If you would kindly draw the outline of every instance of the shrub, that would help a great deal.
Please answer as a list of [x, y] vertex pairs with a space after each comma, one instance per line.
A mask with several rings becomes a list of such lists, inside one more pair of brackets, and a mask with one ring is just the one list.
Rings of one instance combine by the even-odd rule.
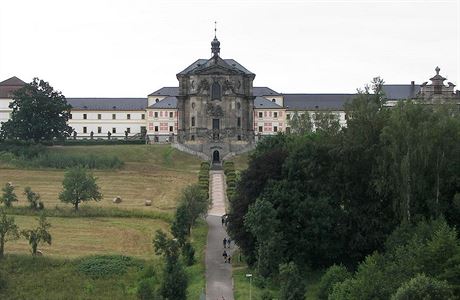
[[133, 266], [138, 266], [132, 259], [131, 257], [116, 255], [99, 255], [85, 258], [81, 261], [78, 267], [79, 271], [92, 278], [97, 278], [115, 275], [122, 275], [126, 272], [128, 267]]
[[320, 281], [319, 286], [318, 299], [328, 299], [329, 294], [332, 294], [333, 286], [337, 283], [343, 282], [346, 279], [351, 278], [351, 275], [343, 265], [334, 265], [330, 267], [322, 277]]
[[210, 168], [210, 163], [208, 162], [203, 161], [202, 163], [201, 161], [200, 169], [203, 170], [209, 170]]
[[144, 300], [148, 300], [155, 299], [155, 294], [153, 286], [150, 280], [148, 279], [142, 279], [138, 284], [137, 291], [137, 295], [138, 299]]

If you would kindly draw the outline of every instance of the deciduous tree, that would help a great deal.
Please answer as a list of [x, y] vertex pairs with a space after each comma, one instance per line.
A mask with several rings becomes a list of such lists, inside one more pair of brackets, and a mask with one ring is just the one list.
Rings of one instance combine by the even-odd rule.
[[3, 193], [1, 197], [0, 198], [0, 202], [4, 204], [5, 207], [11, 207], [13, 202], [17, 202], [18, 200], [17, 196], [14, 192], [14, 186], [10, 183], [6, 183], [4, 187], [2, 189]]
[[11, 117], [8, 121], [2, 124], [0, 134], [3, 138], [27, 140], [32, 140], [36, 142], [64, 138], [70, 136], [72, 128], [66, 124], [70, 116], [71, 107], [67, 102], [65, 98], [60, 92], [56, 91], [46, 82], [35, 77], [34, 80], [15, 92], [13, 96], [13, 101], [9, 106], [12, 110]]
[[52, 241], [52, 237], [49, 231], [51, 224], [46, 220], [46, 216], [43, 214], [41, 214], [38, 225], [35, 229], [22, 230], [21, 233], [28, 241], [31, 248], [32, 255], [36, 255], [38, 246], [42, 243], [46, 243], [50, 245]]
[[8, 217], [5, 212], [1, 208], [0, 210], [0, 257], [1, 259], [4, 255], [4, 247], [6, 242], [20, 238], [19, 237], [19, 233], [18, 226], [16, 225], [13, 217]]
[[84, 168], [80, 167], [74, 167], [76, 168], [71, 168], [66, 171], [62, 185], [63, 185], [63, 191], [59, 194], [59, 198], [62, 202], [74, 204], [75, 210], [78, 210], [78, 207], [81, 202], [89, 201], [91, 200], [98, 201], [102, 199], [102, 195], [96, 182], [96, 178]]

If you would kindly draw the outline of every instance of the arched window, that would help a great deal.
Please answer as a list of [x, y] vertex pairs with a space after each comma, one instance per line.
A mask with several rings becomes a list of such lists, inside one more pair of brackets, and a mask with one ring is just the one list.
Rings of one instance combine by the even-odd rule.
[[241, 105], [240, 102], [237, 102], [237, 109], [240, 110], [241, 109]]
[[191, 105], [192, 107], [193, 110], [195, 107], [195, 103], [193, 101]]
[[272, 102], [276, 102], [276, 98], [275, 100], [273, 97]]
[[195, 117], [192, 117], [191, 120], [191, 126], [194, 127], [195, 125]]
[[214, 82], [212, 85], [211, 96], [211, 100], [221, 100], [221, 87], [219, 83], [218, 82]]
[[159, 101], [159, 99], [157, 97], [155, 100], [155, 103], [158, 103]]

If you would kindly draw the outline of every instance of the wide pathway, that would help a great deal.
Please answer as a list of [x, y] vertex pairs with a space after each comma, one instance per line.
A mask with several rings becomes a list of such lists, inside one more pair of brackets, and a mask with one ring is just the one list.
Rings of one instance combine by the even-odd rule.
[[[231, 264], [225, 263], [222, 255], [224, 250], [223, 245], [223, 239], [228, 237], [224, 226], [222, 226], [221, 218], [226, 212], [225, 207], [224, 184], [224, 175], [223, 171], [210, 171], [211, 183], [211, 188], [212, 206], [208, 213], [207, 221], [208, 225], [208, 231], [206, 251], [206, 300], [234, 300], [232, 285], [232, 271]], [[232, 249], [225, 249], [229, 254], [235, 245], [230, 245]]]

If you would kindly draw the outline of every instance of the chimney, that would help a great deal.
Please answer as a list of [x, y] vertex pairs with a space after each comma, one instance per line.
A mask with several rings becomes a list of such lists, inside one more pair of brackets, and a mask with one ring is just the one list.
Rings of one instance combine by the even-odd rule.
[[411, 81], [411, 87], [414, 88], [415, 84], [415, 82], [413, 81]]

